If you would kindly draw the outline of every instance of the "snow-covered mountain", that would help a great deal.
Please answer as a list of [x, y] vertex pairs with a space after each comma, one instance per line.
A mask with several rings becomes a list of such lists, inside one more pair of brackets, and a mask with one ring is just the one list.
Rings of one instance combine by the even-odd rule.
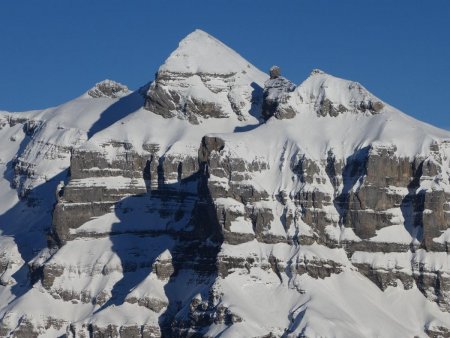
[[220, 41], [197, 29], [185, 38], [159, 69], [154, 81], [133, 92], [111, 80], [102, 81], [81, 96], [58, 107], [28, 112], [0, 112], [0, 264], [0, 337], [366, 337], [450, 337], [450, 133], [415, 120], [382, 101], [358, 83], [340, 79], [316, 70], [298, 86], [283, 77], [276, 66], [266, 75]]

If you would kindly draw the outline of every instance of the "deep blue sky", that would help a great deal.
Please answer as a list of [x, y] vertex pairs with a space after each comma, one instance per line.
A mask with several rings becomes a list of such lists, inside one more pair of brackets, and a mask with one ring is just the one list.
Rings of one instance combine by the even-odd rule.
[[15, 111], [42, 108], [59, 104], [77, 96], [102, 79], [110, 78], [123, 83], [134, 89], [154, 78], [155, 71], [183, 37], [196, 28], [201, 28], [226, 43], [263, 71], [274, 64], [280, 65], [283, 75], [297, 83], [303, 82], [313, 68], [319, 68], [334, 75], [358, 81], [379, 97], [409, 114], [440, 127], [450, 129], [450, 0], [421, 1], [361, 0], [260, 1], [240, 0], [177, 1], [61, 0], [1, 0], [0, 5], [0, 109]]

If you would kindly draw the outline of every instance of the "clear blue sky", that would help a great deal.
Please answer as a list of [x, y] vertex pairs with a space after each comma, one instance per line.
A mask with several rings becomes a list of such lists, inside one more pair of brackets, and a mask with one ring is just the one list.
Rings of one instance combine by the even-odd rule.
[[134, 89], [154, 78], [155, 71], [182, 38], [196, 28], [201, 28], [226, 43], [263, 71], [275, 63], [282, 68], [283, 75], [297, 83], [302, 82], [313, 68], [319, 68], [331, 74], [360, 82], [376, 95], [410, 115], [443, 128], [450, 128], [450, 0], [376, 0], [312, 0], [306, 1], [194, 0], [166, 1], [132, 0], [128, 1], [110, 0], [40, 0], [1, 0], [0, 5], [0, 109], [18, 111], [54, 106], [77, 96], [102, 79], [109, 78], [123, 83]]

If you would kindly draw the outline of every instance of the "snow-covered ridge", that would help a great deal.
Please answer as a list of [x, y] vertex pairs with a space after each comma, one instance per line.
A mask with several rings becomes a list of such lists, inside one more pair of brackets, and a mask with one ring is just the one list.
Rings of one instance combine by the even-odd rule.
[[[382, 113], [373, 115], [369, 114], [355, 114], [351, 112], [344, 112], [337, 117], [327, 116], [319, 118], [313, 105], [305, 104], [298, 104], [297, 113], [293, 119], [283, 120], [272, 118], [257, 128], [244, 134], [238, 135], [234, 134], [220, 135], [224, 140], [235, 140], [240, 144], [245, 144], [245, 147], [235, 148], [234, 151], [238, 152], [239, 156], [246, 156], [250, 153], [270, 158], [275, 146], [280, 149], [288, 142], [294, 143], [305, 154], [310, 158], [318, 160], [325, 159], [330, 149], [339, 159], [345, 159], [357, 150], [368, 146], [379, 147], [395, 147], [397, 156], [411, 158], [417, 155], [425, 156], [430, 153], [430, 146], [435, 143], [440, 143], [450, 140], [450, 132], [437, 128], [414, 119], [389, 106], [385, 107]], [[272, 146], [268, 147], [266, 142], [262, 141], [269, 138]]]

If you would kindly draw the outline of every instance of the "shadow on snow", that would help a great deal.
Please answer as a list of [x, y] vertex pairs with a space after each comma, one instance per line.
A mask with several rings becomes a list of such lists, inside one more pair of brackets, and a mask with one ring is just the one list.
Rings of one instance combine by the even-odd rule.
[[116, 203], [114, 211], [119, 221], [112, 225], [110, 239], [112, 243], [112, 250], [120, 259], [124, 276], [112, 287], [110, 299], [95, 311], [95, 314], [110, 307], [120, 305], [127, 301], [127, 296], [134, 290], [138, 292], [149, 291], [150, 279], [156, 278], [153, 267], [160, 255], [168, 251], [172, 257], [173, 273], [163, 283], [168, 305], [159, 318], [159, 325], [164, 336], [173, 336], [172, 324], [185, 322], [189, 306], [194, 296], [200, 294], [203, 300], [209, 300], [210, 290], [218, 274], [216, 260], [222, 241], [218, 222], [206, 182], [206, 174], [198, 172], [173, 184], [164, 184], [162, 165], [158, 172], [157, 187], [152, 188], [150, 182], [150, 173], [142, 173], [146, 179], [147, 193], [139, 196], [130, 196]]

